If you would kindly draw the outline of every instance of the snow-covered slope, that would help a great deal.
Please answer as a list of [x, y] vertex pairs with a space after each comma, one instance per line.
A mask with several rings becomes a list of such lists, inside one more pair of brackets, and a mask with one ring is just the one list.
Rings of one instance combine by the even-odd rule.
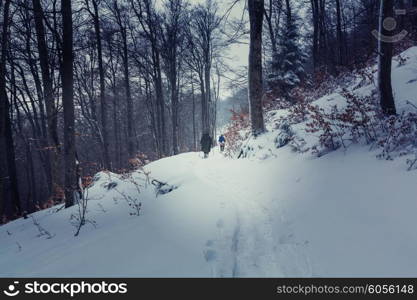
[[[405, 171], [399, 162], [376, 161], [372, 154], [358, 147], [345, 156], [342, 152], [334, 152], [320, 159], [315, 159], [292, 153], [286, 148], [280, 149], [278, 158], [263, 161], [226, 159], [217, 152], [205, 161], [195, 152], [164, 159], [151, 164], [147, 168], [154, 176], [178, 186], [176, 190], [156, 198], [151, 187], [141, 193], [142, 211], [141, 216], [131, 216], [129, 207], [117, 193], [101, 186], [109, 179], [105, 174], [89, 193], [88, 219], [96, 222], [96, 228], [87, 222], [78, 237], [73, 236], [75, 229], [70, 223], [70, 216], [76, 209], [37, 212], [34, 216], [38, 223], [54, 237], [41, 236], [32, 219], [21, 219], [0, 227], [0, 276], [254, 276], [417, 276], [417, 203], [415, 186], [417, 174]], [[127, 183], [119, 183], [118, 188], [135, 197], [136, 191]]]
[[[335, 107], [340, 113], [347, 107], [347, 101], [344, 92], [349, 93], [358, 97], [371, 97], [376, 98], [377, 88], [377, 65], [361, 70], [334, 82], [339, 86], [335, 86], [331, 92], [322, 97], [313, 101], [311, 105], [315, 106], [322, 110], [326, 113], [330, 113]], [[409, 112], [417, 113], [417, 47], [412, 47], [393, 58], [392, 71], [392, 80], [393, 92], [398, 115]], [[278, 150], [276, 146], [277, 142], [282, 136], [286, 136], [285, 130], [281, 130], [282, 124], [287, 122], [288, 117], [290, 114], [290, 109], [281, 109], [277, 110], [271, 110], [266, 113], [266, 125], [268, 132], [260, 138], [256, 140], [249, 138], [243, 141], [242, 146], [246, 156], [261, 159], [265, 159], [276, 156]], [[305, 150], [320, 146], [319, 138], [320, 132], [312, 133], [306, 131], [307, 127], [306, 124], [312, 122], [310, 115], [306, 120], [293, 123], [289, 122], [291, 134], [295, 137], [295, 144], [299, 150]], [[245, 130], [243, 136], [249, 136], [249, 130]], [[407, 158], [411, 155], [402, 157], [404, 165]], [[334, 132], [347, 129], [334, 128]], [[351, 137], [346, 133], [343, 138], [349, 139]], [[414, 141], [414, 148], [417, 148], [417, 141]], [[352, 143], [348, 140], [347, 144], [348, 146]], [[377, 105], [377, 100], [372, 101]], [[327, 119], [328, 123], [333, 120]], [[414, 155], [417, 157], [417, 150]]]
[[[417, 276], [417, 171], [406, 172], [402, 158], [391, 161], [375, 159], [376, 151], [370, 151], [368, 146], [352, 145], [347, 151], [337, 150], [318, 159], [309, 153], [293, 153], [289, 147], [275, 148], [275, 139], [278, 133], [269, 123], [270, 132], [259, 139], [249, 141], [257, 154], [248, 159], [229, 159], [215, 150], [208, 159], [202, 159], [200, 153], [187, 153], [153, 162], [144, 168], [152, 177], [175, 186], [171, 192], [156, 196], [154, 187], [140, 170], [128, 177], [99, 172], [96, 183], [88, 190], [88, 206], [87, 221], [78, 236], [74, 237], [76, 221], [71, 215], [77, 216], [78, 207], [60, 210], [56, 207], [35, 213], [28, 219], [20, 219], [0, 227], [0, 276], [90, 276], [203, 277], [360, 276]], [[401, 109], [407, 109], [406, 100], [416, 103], [417, 81], [417, 48], [411, 48], [405, 53], [409, 58], [404, 66], [394, 66], [393, 75], [397, 103]], [[342, 98], [337, 93], [320, 98], [317, 103], [335, 102]], [[135, 198], [142, 203], [139, 217], [128, 203], [136, 202]], [[355, 90], [372, 91], [372, 85], [365, 85]], [[305, 138], [314, 144], [314, 137], [305, 134]], [[301, 128], [295, 130], [302, 135]], [[277, 115], [287, 113], [276, 111]]]

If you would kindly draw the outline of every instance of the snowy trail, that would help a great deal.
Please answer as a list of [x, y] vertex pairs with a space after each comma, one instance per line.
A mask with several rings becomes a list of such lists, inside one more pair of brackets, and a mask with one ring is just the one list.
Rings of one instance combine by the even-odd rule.
[[[223, 201], [233, 208], [234, 214], [229, 214], [233, 219], [219, 219], [222, 229], [220, 238], [224, 241], [217, 243], [222, 246], [216, 250], [220, 257], [217, 262], [218, 276], [247, 277], [255, 277], [307, 275], [309, 271], [309, 265], [298, 266], [293, 264], [299, 261], [300, 252], [296, 244], [292, 243], [290, 239], [281, 237], [277, 229], [282, 229], [286, 224], [281, 224], [280, 228], [273, 228], [273, 219], [268, 208], [269, 195], [261, 188], [252, 184], [258, 180], [257, 176], [250, 172], [246, 166], [224, 158], [216, 151], [210, 158], [195, 164], [193, 171], [197, 178], [207, 185], [221, 192], [225, 197]], [[294, 258], [291, 262], [292, 267], [288, 269], [288, 256]], [[243, 172], [247, 173], [243, 176], [235, 176]], [[225, 270], [223, 266], [229, 266], [230, 270]], [[226, 226], [222, 223], [230, 225]]]

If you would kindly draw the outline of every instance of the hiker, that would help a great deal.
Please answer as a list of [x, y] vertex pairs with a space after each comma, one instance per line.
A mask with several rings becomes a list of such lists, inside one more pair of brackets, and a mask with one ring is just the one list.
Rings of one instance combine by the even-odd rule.
[[226, 140], [223, 134], [221, 134], [218, 140], [218, 141], [220, 145], [220, 151], [222, 152], [224, 151], [225, 145]]
[[212, 143], [212, 139], [208, 133], [204, 133], [201, 139], [201, 148], [204, 153], [204, 158], [207, 158], [209, 153], [211, 149]]

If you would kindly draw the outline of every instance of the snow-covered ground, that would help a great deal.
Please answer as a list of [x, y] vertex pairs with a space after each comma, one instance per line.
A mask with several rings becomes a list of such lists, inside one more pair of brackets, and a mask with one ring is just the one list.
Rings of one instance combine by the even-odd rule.
[[[77, 208], [55, 212], [51, 209], [33, 214], [38, 223], [54, 237], [39, 236], [39, 231], [31, 219], [21, 219], [0, 227], [0, 276], [215, 276], [417, 276], [417, 208], [416, 187], [417, 173], [405, 172], [400, 162], [377, 161], [373, 154], [358, 147], [345, 155], [341, 150], [319, 159], [292, 153], [286, 148], [280, 149], [278, 158], [266, 160], [234, 160], [225, 158], [217, 152], [205, 161], [196, 153], [184, 154], [155, 162], [146, 167], [156, 177], [179, 187], [173, 191], [155, 198], [153, 187], [143, 190], [140, 196], [142, 211], [140, 216], [129, 215], [131, 209], [117, 192], [103, 187], [109, 181], [119, 182], [116, 188], [135, 197], [136, 193], [132, 185], [102, 173], [101, 178], [89, 192], [88, 219], [96, 222], [96, 228], [87, 222], [78, 237], [74, 237], [75, 228], [70, 223], [70, 216]], [[142, 184], [140, 173], [133, 176]]]
[[[294, 153], [287, 147], [276, 149], [273, 142], [278, 132], [272, 131], [251, 143], [258, 154], [248, 159], [231, 159], [214, 150], [208, 159], [202, 159], [200, 153], [187, 153], [153, 162], [145, 167], [150, 176], [175, 186], [174, 191], [156, 196], [154, 187], [139, 170], [129, 178], [109, 173], [98, 173], [96, 182], [88, 191], [88, 205], [87, 222], [78, 236], [74, 237], [76, 220], [70, 215], [77, 215], [78, 207], [56, 211], [57, 207], [35, 213], [28, 219], [20, 219], [0, 227], [0, 276], [40, 276], [177, 277], [225, 277], [340, 276], [417, 276], [417, 171], [406, 172], [403, 159], [388, 161], [375, 159], [377, 151], [369, 151], [369, 146], [351, 145], [347, 151], [339, 150], [317, 158], [308, 153]], [[408, 64], [393, 68], [394, 89], [400, 110], [408, 108], [406, 101], [417, 103], [417, 47], [407, 50]], [[140, 216], [134, 215], [135, 211], [127, 202], [137, 198], [142, 203]], [[324, 104], [342, 98], [328, 95], [316, 102]], [[363, 86], [362, 91], [372, 90], [371, 86]], [[135, 184], [140, 185], [139, 194]]]

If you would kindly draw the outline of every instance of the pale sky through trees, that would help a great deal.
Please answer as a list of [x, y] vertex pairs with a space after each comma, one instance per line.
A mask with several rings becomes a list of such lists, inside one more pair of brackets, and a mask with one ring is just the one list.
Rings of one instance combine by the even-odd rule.
[[[247, 36], [241, 43], [231, 45], [228, 50], [224, 52], [225, 61], [230, 69], [237, 70], [248, 66], [248, 55], [249, 51], [248, 42]], [[241, 20], [243, 11], [245, 8], [244, 18], [247, 22], [248, 18], [247, 11], [245, 7], [246, 0], [239, 0], [233, 7], [230, 12], [229, 19]], [[228, 84], [230, 80], [234, 79], [234, 74], [229, 72], [224, 75], [228, 78], [223, 78], [221, 84], [220, 98], [223, 100], [232, 94], [232, 90], [230, 89]], [[223, 1], [216, 1], [219, 5], [220, 9], [220, 13], [223, 14], [237, 1], [235, 0], [227, 0]], [[189, 0], [190, 4], [195, 4], [199, 3], [203, 4], [208, 0]], [[161, 2], [161, 0], [156, 1]]]

